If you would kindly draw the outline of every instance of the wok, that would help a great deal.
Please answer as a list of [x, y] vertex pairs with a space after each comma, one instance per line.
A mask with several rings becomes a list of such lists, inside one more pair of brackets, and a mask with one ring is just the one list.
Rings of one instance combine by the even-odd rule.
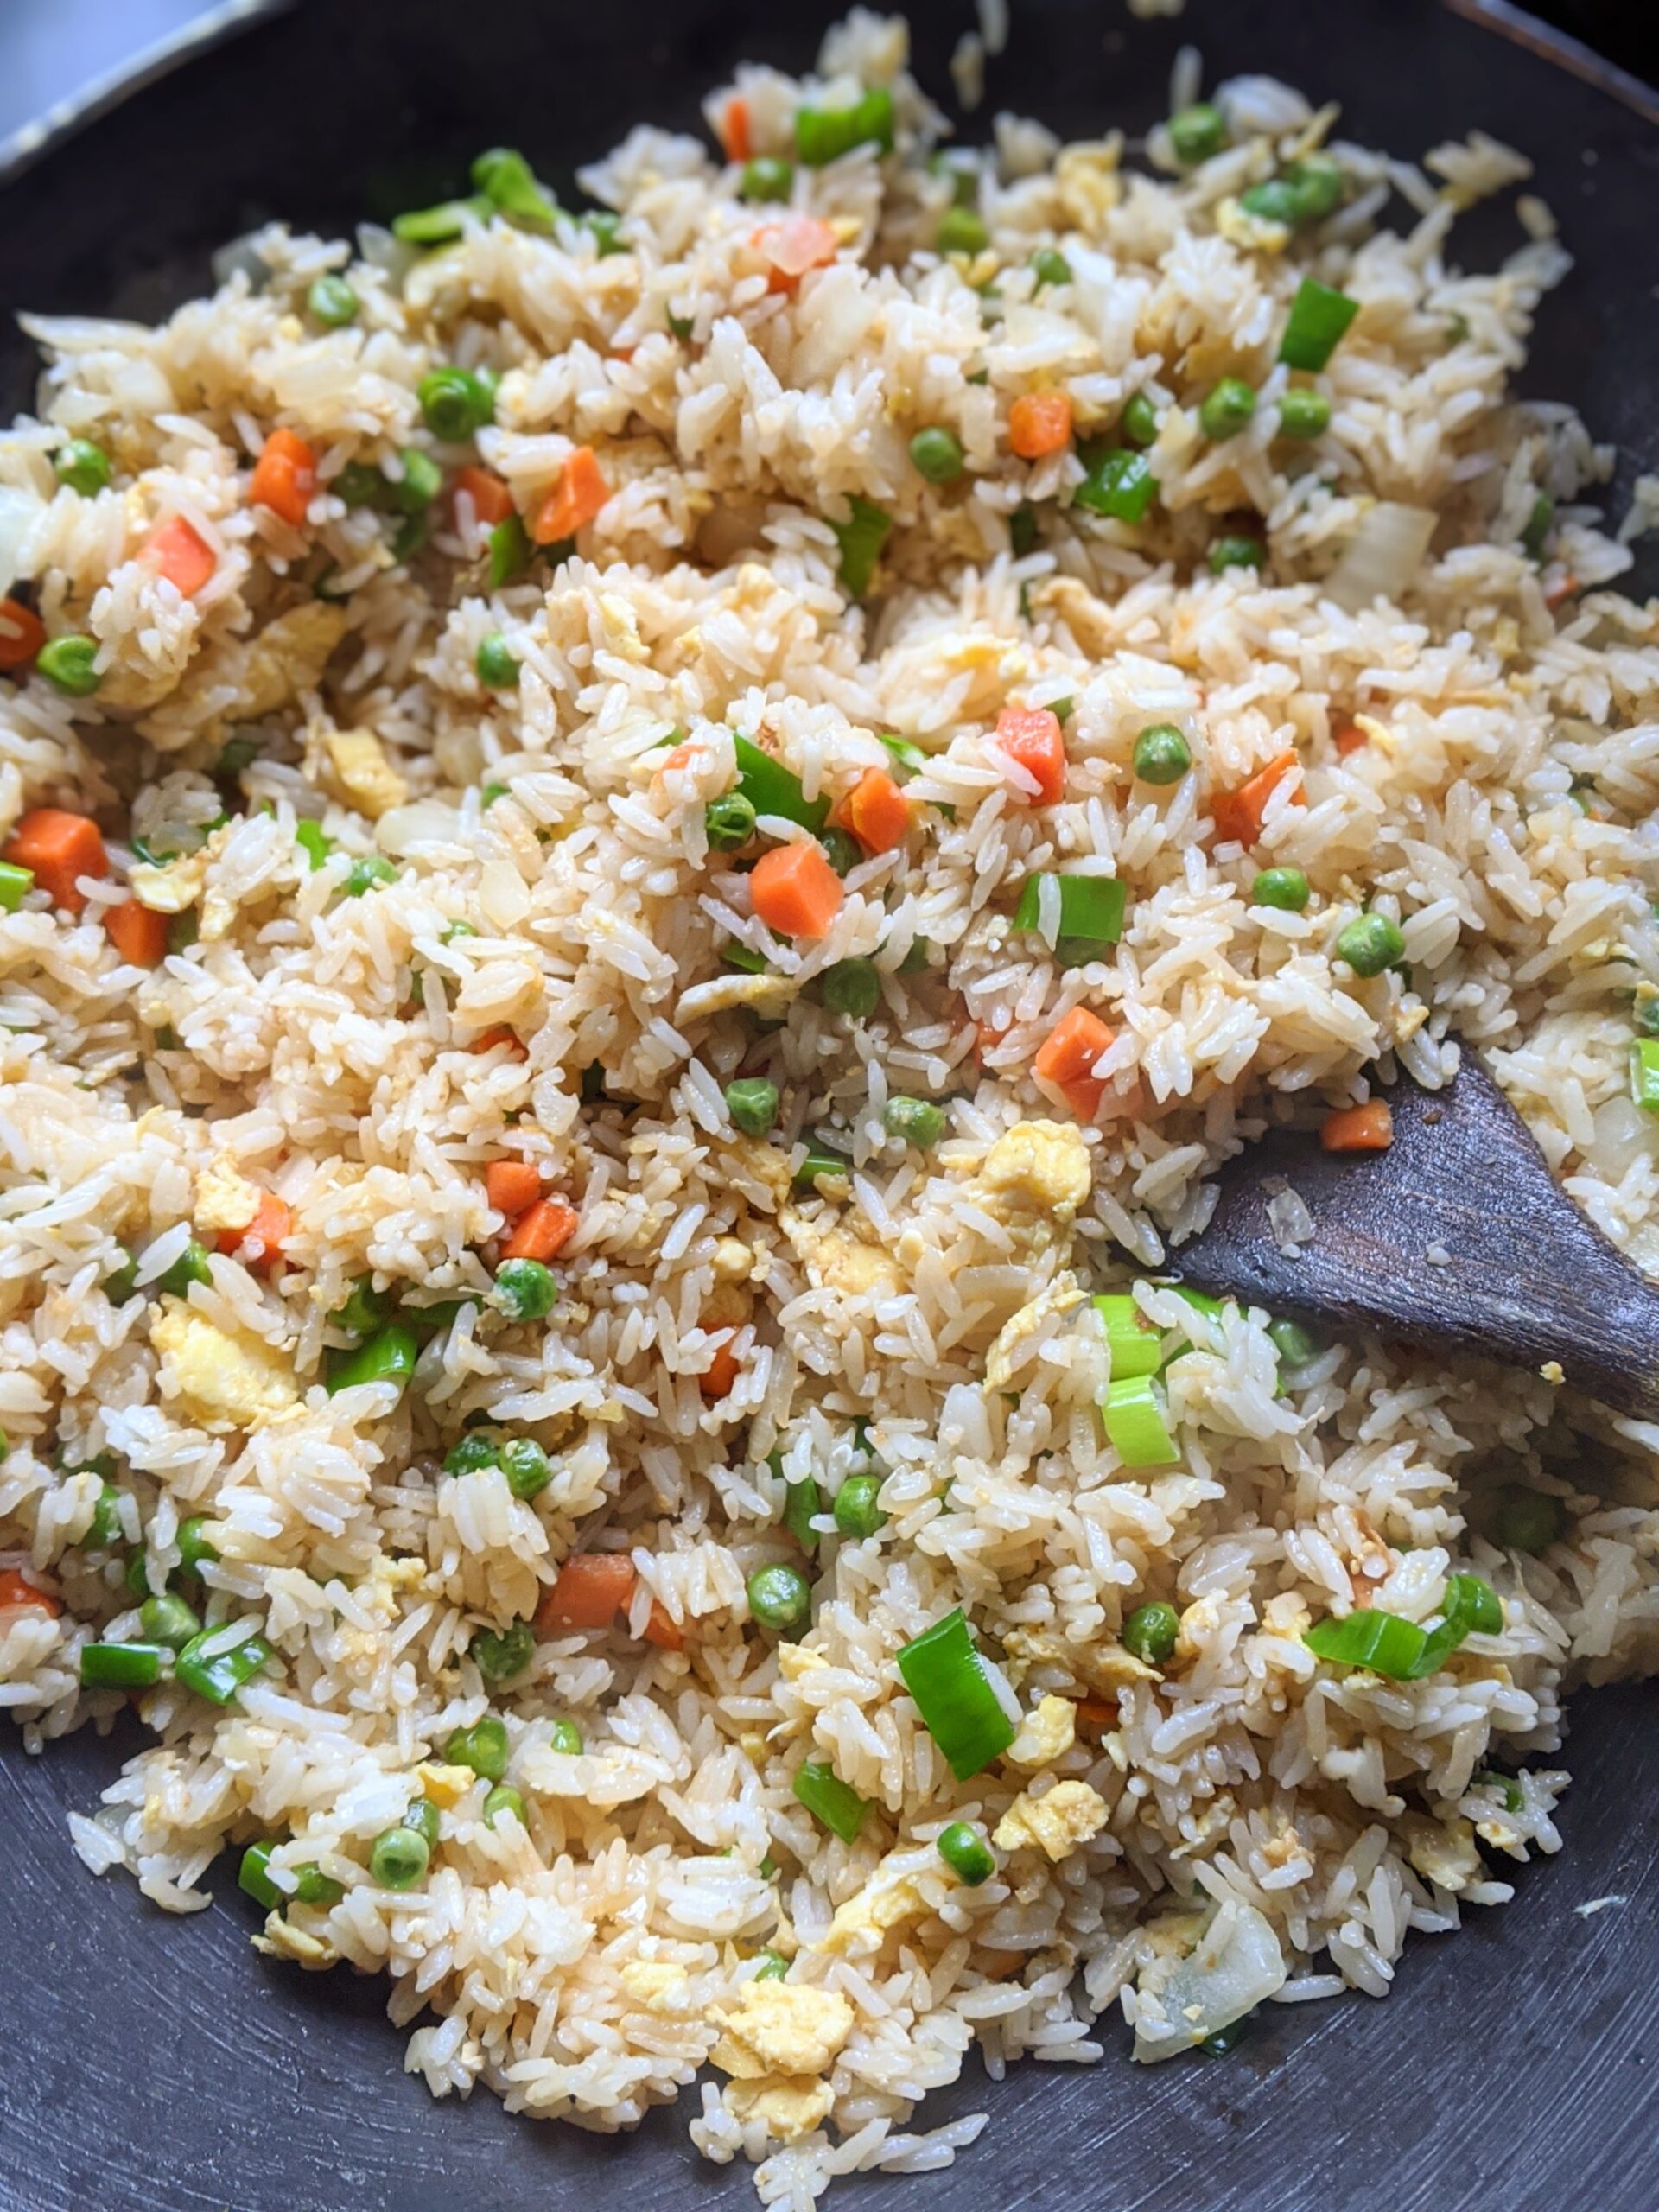
[[[1576, 1700], [1563, 1857], [1522, 1872], [1512, 1906], [1474, 1914], [1463, 1935], [1408, 1946], [1393, 2001], [1266, 2008], [1230, 2058], [1129, 2069], [1122, 2024], [1103, 2020], [1105, 2063], [1079, 2070], [1021, 2067], [990, 2083], [977, 2065], [923, 2108], [922, 2124], [988, 2107], [993, 2126], [948, 2175], [842, 2183], [862, 2212], [949, 2204], [957, 2212], [1109, 2206], [1116, 2212], [1458, 2212], [1646, 2211], [1656, 2202], [1651, 2159], [1659, 2052], [1659, 1732], [1644, 1724], [1646, 1692], [1625, 1688]], [[658, 2111], [635, 2136], [604, 2139], [508, 2117], [492, 2096], [437, 2106], [400, 2068], [404, 2037], [384, 2021], [385, 1984], [265, 1961], [247, 1946], [253, 1916], [223, 1861], [212, 1910], [180, 1920], [151, 1909], [122, 1878], [94, 1883], [69, 1852], [64, 1813], [92, 1805], [124, 1747], [84, 1732], [35, 1760], [0, 1731], [0, 2206], [21, 2212], [522, 2212], [575, 2195], [592, 2209], [753, 2205], [748, 2168], [709, 2169], [685, 2141], [685, 2109]], [[697, 128], [696, 99], [742, 55], [804, 66], [829, 10], [736, 0], [611, 0], [596, 12], [523, 0], [304, 0], [290, 10], [232, 9], [218, 30], [105, 96], [0, 185], [0, 406], [26, 406], [34, 371], [10, 319], [19, 307], [154, 315], [207, 283], [209, 250], [268, 214], [326, 227], [439, 198], [483, 144], [521, 144], [556, 183], [642, 118]], [[1620, 442], [1624, 480], [1659, 453], [1651, 395], [1659, 388], [1659, 102], [1510, 10], [1423, 0], [1191, 0], [1181, 20], [1141, 22], [1096, 0], [1015, 0], [1013, 48], [992, 67], [986, 113], [1009, 105], [1078, 135], [1160, 116], [1174, 48], [1193, 39], [1217, 76], [1268, 69], [1343, 103], [1346, 131], [1410, 154], [1475, 124], [1529, 149], [1579, 265], [1546, 308], [1525, 389], [1576, 399], [1598, 434]], [[922, 78], [940, 96], [965, 0], [909, 0]], [[1513, 217], [1486, 213], [1458, 234], [1467, 260], [1515, 242]]]

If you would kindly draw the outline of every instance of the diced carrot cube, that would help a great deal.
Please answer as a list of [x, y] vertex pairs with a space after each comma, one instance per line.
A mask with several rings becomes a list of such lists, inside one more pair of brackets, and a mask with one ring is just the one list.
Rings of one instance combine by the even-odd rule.
[[631, 1601], [637, 1577], [632, 1560], [626, 1554], [589, 1554], [574, 1555], [566, 1560], [554, 1583], [543, 1594], [537, 1608], [535, 1624], [544, 1636], [571, 1629], [595, 1630], [609, 1627]]
[[827, 933], [840, 911], [844, 895], [842, 883], [817, 841], [806, 839], [770, 849], [756, 863], [749, 877], [752, 911], [769, 929], [780, 935], [818, 939]]
[[270, 433], [253, 471], [249, 486], [249, 504], [264, 506], [296, 527], [303, 523], [316, 485], [316, 460], [311, 447], [294, 431], [279, 426]]
[[1024, 395], [1014, 401], [1009, 410], [1008, 429], [1010, 448], [1018, 457], [1033, 461], [1063, 449], [1070, 442], [1072, 433], [1072, 405], [1069, 396], [1062, 391], [1050, 390]]
[[274, 1192], [263, 1192], [254, 1215], [245, 1229], [223, 1230], [217, 1238], [218, 1249], [226, 1255], [240, 1256], [244, 1264], [255, 1273], [267, 1274], [283, 1255], [283, 1248], [295, 1226], [291, 1207]]
[[1036, 1075], [1058, 1090], [1073, 1113], [1081, 1120], [1092, 1121], [1097, 1114], [1108, 1084], [1093, 1073], [1095, 1065], [1114, 1040], [1113, 1030], [1088, 1007], [1077, 1006], [1063, 1015], [1038, 1052], [1033, 1066]]
[[1384, 1099], [1374, 1098], [1355, 1106], [1333, 1111], [1326, 1116], [1320, 1128], [1320, 1146], [1328, 1152], [1383, 1151], [1390, 1147], [1394, 1138], [1391, 1109]]
[[550, 544], [569, 538], [595, 518], [612, 494], [590, 446], [575, 448], [565, 462], [557, 482], [538, 504], [530, 524], [530, 536], [538, 544]]
[[124, 959], [133, 964], [151, 967], [158, 965], [167, 953], [168, 931], [168, 917], [146, 908], [133, 899], [105, 909], [103, 917], [106, 934]]
[[903, 843], [912, 823], [912, 804], [891, 775], [880, 768], [870, 768], [839, 804], [833, 818], [850, 830], [867, 851], [873, 854], [893, 849]]
[[213, 577], [218, 563], [212, 550], [194, 527], [181, 517], [175, 517], [153, 532], [142, 550], [141, 557], [178, 590], [183, 597], [193, 597]]
[[649, 1617], [642, 1634], [645, 1641], [658, 1648], [673, 1650], [683, 1649], [684, 1639], [683, 1630], [658, 1600], [653, 1599]]
[[[1301, 775], [1301, 763], [1296, 752], [1292, 748], [1273, 760], [1233, 791], [1216, 795], [1211, 805], [1217, 842], [1235, 842], [1248, 848], [1260, 838], [1268, 800], [1280, 784], [1291, 777]], [[1305, 796], [1299, 791], [1292, 795], [1292, 804], [1305, 804]]]
[[0, 598], [0, 671], [15, 671], [27, 666], [34, 661], [46, 639], [45, 626], [34, 611], [10, 597]]
[[477, 522], [484, 527], [493, 527], [508, 519], [515, 511], [512, 493], [504, 480], [497, 473], [476, 464], [467, 464], [457, 471], [453, 483], [455, 495], [465, 494], [470, 502]]
[[62, 1603], [55, 1595], [36, 1587], [17, 1568], [0, 1569], [0, 1611], [25, 1607], [37, 1608], [55, 1618], [63, 1611]]
[[500, 1249], [503, 1259], [531, 1259], [544, 1262], [556, 1255], [575, 1231], [580, 1219], [575, 1211], [563, 1200], [544, 1198], [533, 1203], [520, 1215]]
[[704, 1399], [712, 1402], [725, 1398], [734, 1388], [741, 1370], [739, 1360], [728, 1344], [721, 1344], [714, 1352], [709, 1367], [699, 1378], [700, 1389]]
[[528, 1048], [512, 1028], [505, 1025], [495, 1025], [483, 1032], [468, 1045], [467, 1051], [475, 1055], [483, 1055], [499, 1047], [507, 1049], [513, 1058], [521, 1060], [528, 1059]]
[[721, 120], [721, 136], [728, 161], [735, 163], [749, 161], [753, 152], [753, 139], [749, 111], [747, 100], [741, 95], [734, 95], [727, 104]]
[[1034, 793], [1020, 790], [1017, 794], [1027, 804], [1054, 804], [1063, 797], [1065, 779], [1065, 759], [1063, 732], [1058, 718], [1048, 709], [1024, 709], [1007, 708], [998, 715], [995, 740], [1001, 752], [1036, 779], [1038, 788]]
[[77, 883], [81, 876], [101, 877], [107, 873], [107, 859], [102, 837], [95, 823], [86, 816], [48, 806], [29, 810], [20, 818], [0, 857], [32, 871], [38, 885], [48, 892], [55, 906], [78, 916], [87, 903]]
[[835, 261], [838, 245], [837, 234], [830, 224], [818, 217], [797, 214], [763, 226], [753, 234], [753, 245], [770, 267], [769, 290], [781, 293], [792, 291], [806, 272]]
[[1335, 748], [1339, 757], [1345, 758], [1363, 748], [1370, 741], [1366, 732], [1351, 719], [1344, 716], [1337, 718], [1333, 724], [1332, 734]]
[[541, 1193], [541, 1173], [533, 1163], [522, 1160], [505, 1160], [490, 1163], [486, 1171], [486, 1191], [490, 1207], [512, 1219], [536, 1203]]

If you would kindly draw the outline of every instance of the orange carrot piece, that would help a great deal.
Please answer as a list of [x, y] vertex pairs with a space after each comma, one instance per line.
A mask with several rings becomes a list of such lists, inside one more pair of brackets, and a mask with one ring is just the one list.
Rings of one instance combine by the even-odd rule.
[[870, 768], [836, 810], [835, 818], [855, 836], [867, 851], [873, 854], [893, 849], [903, 842], [911, 827], [912, 805], [896, 782], [884, 769]]
[[1063, 1015], [1038, 1052], [1033, 1067], [1037, 1076], [1058, 1089], [1071, 1109], [1080, 1120], [1090, 1121], [1097, 1114], [1108, 1084], [1093, 1074], [1094, 1065], [1113, 1042], [1114, 1031], [1089, 1008], [1077, 1005]]
[[[1273, 760], [1233, 791], [1216, 795], [1211, 808], [1217, 842], [1234, 842], [1247, 847], [1254, 844], [1260, 836], [1268, 800], [1280, 784], [1293, 775], [1300, 775], [1300, 757], [1292, 748]], [[1293, 796], [1293, 804], [1306, 804], [1300, 791]]]
[[698, 747], [691, 741], [688, 741], [673, 747], [664, 757], [656, 772], [658, 776], [671, 771], [677, 771], [687, 766], [695, 757]]
[[637, 1577], [632, 1560], [626, 1554], [577, 1554], [567, 1559], [555, 1582], [543, 1593], [535, 1619], [537, 1629], [546, 1635], [571, 1628], [588, 1630], [607, 1628], [631, 1601]]
[[667, 1612], [658, 1600], [653, 1599], [650, 1615], [643, 1632], [644, 1640], [661, 1649], [677, 1650], [683, 1648], [684, 1640], [683, 1630]]
[[495, 472], [475, 464], [467, 464], [456, 472], [453, 489], [457, 495], [463, 493], [469, 499], [478, 524], [491, 528], [508, 519], [515, 511], [512, 494], [504, 480]]
[[124, 959], [134, 964], [153, 968], [160, 963], [168, 949], [168, 918], [165, 914], [152, 912], [132, 899], [105, 910], [103, 918], [106, 934]]
[[1363, 1103], [1330, 1113], [1320, 1127], [1320, 1143], [1325, 1151], [1338, 1153], [1388, 1150], [1393, 1142], [1392, 1110], [1385, 1099], [1373, 1098]]
[[181, 517], [176, 517], [154, 531], [142, 550], [142, 557], [186, 598], [193, 597], [212, 577], [217, 567], [215, 555], [199, 532]]
[[554, 543], [570, 537], [594, 519], [611, 496], [610, 487], [601, 471], [592, 448], [584, 445], [575, 449], [565, 461], [556, 485], [539, 503], [531, 522], [530, 535], [537, 544]]
[[511, 1217], [517, 1217], [536, 1203], [541, 1195], [541, 1176], [534, 1163], [522, 1160], [504, 1160], [490, 1163], [486, 1169], [486, 1192], [490, 1207]]
[[1004, 754], [1035, 778], [1039, 787], [1034, 794], [1021, 791], [1016, 794], [1026, 804], [1052, 804], [1065, 794], [1065, 757], [1062, 728], [1058, 717], [1048, 709], [1023, 709], [1009, 708], [999, 714], [995, 731], [996, 745]]
[[219, 1251], [232, 1255], [239, 1255], [251, 1272], [267, 1273], [283, 1255], [283, 1248], [295, 1224], [291, 1208], [274, 1192], [263, 1192], [254, 1215], [245, 1229], [222, 1230], [217, 1239]]
[[752, 244], [770, 267], [769, 289], [773, 292], [791, 292], [805, 272], [835, 261], [838, 243], [835, 229], [823, 219], [807, 215], [793, 215], [764, 226], [754, 233]]
[[1554, 613], [1581, 588], [1579, 579], [1569, 572], [1564, 572], [1560, 577], [1543, 592], [1544, 605]]
[[1075, 1706], [1075, 1720], [1077, 1730], [1097, 1734], [1116, 1726], [1119, 1714], [1118, 1702], [1114, 1699], [1085, 1699], [1077, 1700]]
[[0, 858], [32, 870], [37, 883], [48, 893], [55, 905], [78, 916], [86, 903], [77, 885], [80, 876], [102, 877], [107, 871], [107, 859], [101, 835], [89, 817], [48, 806], [29, 810], [21, 817]]
[[1346, 758], [1366, 747], [1370, 741], [1364, 730], [1349, 718], [1338, 717], [1333, 726], [1333, 743], [1339, 757]]
[[303, 524], [316, 483], [315, 456], [310, 446], [294, 431], [279, 426], [269, 434], [251, 478], [248, 495], [250, 505], [263, 505], [295, 527]]
[[506, 1048], [514, 1058], [524, 1060], [528, 1058], [528, 1048], [512, 1028], [505, 1025], [496, 1025], [481, 1033], [466, 1049], [473, 1054], [482, 1055], [499, 1047]]
[[15, 671], [27, 666], [34, 661], [46, 639], [46, 631], [39, 617], [30, 609], [12, 598], [0, 598], [0, 671]]
[[698, 1379], [701, 1391], [705, 1400], [712, 1402], [727, 1397], [736, 1382], [740, 1371], [740, 1363], [728, 1344], [721, 1344], [714, 1352], [709, 1367]]
[[34, 1586], [16, 1568], [0, 1569], [0, 1611], [21, 1607], [37, 1607], [54, 1618], [60, 1615], [63, 1609], [60, 1600], [54, 1595]]
[[734, 95], [727, 104], [721, 120], [721, 137], [728, 161], [734, 163], [747, 162], [753, 155], [753, 141], [750, 116], [747, 101], [741, 95]]
[[531, 1259], [544, 1262], [556, 1256], [573, 1235], [580, 1217], [566, 1202], [555, 1198], [541, 1198], [531, 1205], [520, 1216], [500, 1249], [503, 1259]]
[[1014, 401], [1009, 410], [1008, 428], [1009, 443], [1014, 453], [1020, 458], [1033, 461], [1063, 449], [1071, 441], [1072, 431], [1072, 405], [1069, 396], [1063, 391], [1050, 390], [1025, 394]]
[[770, 849], [756, 863], [749, 878], [752, 910], [776, 934], [818, 939], [827, 934], [842, 906], [843, 887], [819, 843], [813, 840], [804, 840]]

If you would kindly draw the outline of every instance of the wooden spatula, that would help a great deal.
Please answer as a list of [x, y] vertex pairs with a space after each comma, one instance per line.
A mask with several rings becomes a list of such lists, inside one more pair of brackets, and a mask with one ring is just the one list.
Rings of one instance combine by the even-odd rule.
[[[1659, 1289], [1617, 1250], [1560, 1190], [1524, 1123], [1465, 1047], [1460, 1072], [1448, 1089], [1429, 1093], [1404, 1078], [1389, 1090], [1395, 1139], [1382, 1154], [1325, 1154], [1313, 1133], [1275, 1132], [1227, 1163], [1219, 1174], [1220, 1198], [1208, 1228], [1171, 1255], [1172, 1272], [1197, 1287], [1312, 1322], [1327, 1335], [1363, 1328], [1439, 1350], [1476, 1353], [1537, 1371], [1555, 1362], [1566, 1381], [1622, 1411], [1659, 1419]], [[1315, 1225], [1292, 1257], [1276, 1243], [1267, 1212], [1270, 1198], [1288, 1186], [1305, 1202]]]

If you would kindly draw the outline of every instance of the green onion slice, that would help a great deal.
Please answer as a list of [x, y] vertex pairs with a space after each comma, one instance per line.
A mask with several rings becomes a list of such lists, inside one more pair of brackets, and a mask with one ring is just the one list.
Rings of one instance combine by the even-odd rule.
[[808, 1477], [802, 1480], [791, 1482], [786, 1484], [785, 1509], [782, 1516], [783, 1524], [808, 1552], [815, 1549], [818, 1541], [818, 1533], [811, 1525], [812, 1516], [823, 1511], [823, 1503], [818, 1484], [813, 1478]]
[[799, 161], [807, 167], [822, 167], [865, 143], [874, 143], [883, 154], [892, 150], [893, 143], [893, 95], [887, 86], [874, 86], [849, 105], [833, 108], [801, 107], [795, 116], [796, 149]]
[[1110, 1372], [1112, 1383], [1155, 1373], [1161, 1363], [1161, 1334], [1147, 1319], [1130, 1294], [1104, 1294], [1096, 1295], [1092, 1301], [1100, 1319], [1110, 1351]]
[[1169, 1465], [1178, 1461], [1180, 1455], [1168, 1428], [1165, 1410], [1154, 1389], [1150, 1376], [1142, 1374], [1111, 1382], [1101, 1408], [1107, 1435], [1127, 1470], [1136, 1470]]
[[1416, 1681], [1439, 1671], [1470, 1633], [1498, 1634], [1503, 1626], [1503, 1606], [1496, 1593], [1482, 1578], [1465, 1573], [1448, 1575], [1441, 1624], [1430, 1632], [1406, 1618], [1376, 1609], [1361, 1609], [1339, 1620], [1331, 1619], [1314, 1624], [1302, 1639], [1318, 1657], [1343, 1665], [1363, 1667], [1393, 1680]]
[[963, 1610], [959, 1606], [901, 1649], [897, 1656], [898, 1669], [928, 1729], [958, 1780], [968, 1780], [1007, 1748], [1017, 1732], [987, 1675]]
[[263, 1636], [252, 1633], [234, 1647], [207, 1656], [202, 1647], [223, 1632], [219, 1627], [194, 1637], [179, 1652], [175, 1669], [178, 1681], [219, 1707], [231, 1705], [240, 1688], [259, 1673], [272, 1656], [272, 1648]]

